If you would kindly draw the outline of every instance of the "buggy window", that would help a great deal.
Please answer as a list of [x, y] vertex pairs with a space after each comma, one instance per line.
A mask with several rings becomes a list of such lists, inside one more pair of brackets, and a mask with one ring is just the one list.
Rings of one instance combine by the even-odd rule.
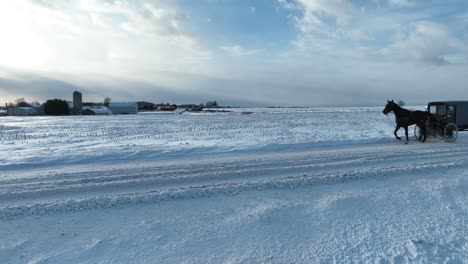
[[446, 105], [430, 105], [429, 110], [431, 114], [440, 115], [445, 116], [447, 113], [447, 109]]

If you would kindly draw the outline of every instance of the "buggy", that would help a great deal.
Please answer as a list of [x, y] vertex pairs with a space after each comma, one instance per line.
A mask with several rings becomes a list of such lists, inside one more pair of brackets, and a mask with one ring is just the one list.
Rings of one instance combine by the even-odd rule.
[[[438, 102], [430, 102], [427, 106], [427, 110], [431, 115], [431, 117], [427, 123], [426, 127], [427, 129], [427, 135], [434, 137], [442, 137], [445, 142], [452, 143], [456, 141], [458, 135], [458, 131], [462, 131], [468, 128], [468, 101], [442, 101]], [[421, 129], [417, 124], [414, 130], [414, 134], [417, 140], [421, 141]]]

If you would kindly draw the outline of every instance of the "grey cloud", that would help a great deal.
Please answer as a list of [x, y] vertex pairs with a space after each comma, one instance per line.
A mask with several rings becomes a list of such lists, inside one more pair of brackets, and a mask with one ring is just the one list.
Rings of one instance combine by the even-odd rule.
[[[77, 82], [65, 76], [62, 78], [71, 80], [65, 80], [55, 77], [48, 77], [43, 75], [0, 69], [4, 73], [8, 73], [0, 77], [0, 94], [6, 94], [13, 98], [18, 98], [22, 97], [34, 100], [44, 101], [48, 99], [57, 98], [68, 100], [72, 100], [72, 93], [76, 90], [82, 92], [84, 101], [100, 101], [109, 96], [114, 101], [149, 101], [157, 103], [161, 102], [182, 104], [183, 103], [193, 103], [198, 104], [214, 100], [218, 101], [221, 105], [240, 106], [264, 106], [269, 105], [246, 98], [237, 98], [231, 94], [213, 92], [212, 90], [201, 88], [205, 85], [219, 85], [225, 81], [214, 79], [208, 80], [202, 77], [183, 74], [176, 74], [179, 78], [192, 79], [194, 83], [198, 83], [199, 89], [194, 90], [186, 89], [183, 91], [161, 86], [155, 83], [111, 78], [106, 76], [92, 76], [102, 81], [82, 80]], [[13, 99], [2, 101], [0, 97], [0, 103], [4, 103]]]
[[85, 90], [83, 88], [64, 81], [56, 80], [32, 74], [16, 73], [13, 78], [4, 77], [0, 77], [0, 91], [9, 94], [16, 94], [20, 97], [30, 97], [43, 100], [54, 98], [69, 98], [71, 94], [74, 90]]
[[451, 32], [449, 28], [444, 25], [426, 21], [419, 21], [408, 25], [404, 28], [404, 32], [399, 34], [401, 37], [391, 44], [388, 51], [388, 55], [403, 60], [413, 59], [420, 62], [431, 65], [436, 65], [440, 66], [450, 64], [450, 62], [447, 58], [451, 56], [461, 56], [466, 46]]
[[466, 68], [442, 67], [415, 67], [409, 64], [373, 64], [357, 66], [351, 61], [343, 61], [340, 67], [329, 65], [324, 61], [321, 67], [316, 65], [290, 66], [287, 71], [281, 66], [274, 71], [260, 73], [248, 79], [213, 78], [205, 76], [175, 73], [161, 73], [175, 79], [185, 80], [176, 87], [166, 87], [154, 82], [119, 79], [100, 75], [90, 76], [88, 80], [78, 80], [65, 76], [48, 77], [43, 75], [13, 72], [0, 78], [0, 94], [11, 94], [14, 98], [25, 97], [42, 100], [53, 98], [71, 100], [73, 90], [80, 90], [85, 101], [100, 101], [107, 97], [111, 97], [113, 101], [146, 101], [170, 103], [202, 103], [216, 99], [221, 105], [242, 106], [291, 106], [344, 105], [382, 105], [386, 99], [401, 99], [410, 104], [423, 104], [436, 100], [454, 100], [462, 98], [468, 99], [468, 92], [466, 88]]

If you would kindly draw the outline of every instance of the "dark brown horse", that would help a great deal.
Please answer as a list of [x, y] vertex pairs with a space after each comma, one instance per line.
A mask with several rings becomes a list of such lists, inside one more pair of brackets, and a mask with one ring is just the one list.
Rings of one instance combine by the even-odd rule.
[[402, 126], [405, 130], [406, 140], [405, 144], [407, 144], [409, 140], [408, 137], [408, 126], [416, 125], [421, 129], [421, 134], [418, 140], [425, 143], [426, 137], [426, 123], [430, 120], [431, 116], [430, 112], [424, 111], [412, 111], [405, 109], [401, 107], [393, 101], [388, 101], [387, 99], [387, 103], [383, 111], [386, 116], [390, 112], [394, 112], [396, 119], [396, 127], [394, 133], [395, 137], [399, 140], [402, 140], [397, 134], [397, 132]]

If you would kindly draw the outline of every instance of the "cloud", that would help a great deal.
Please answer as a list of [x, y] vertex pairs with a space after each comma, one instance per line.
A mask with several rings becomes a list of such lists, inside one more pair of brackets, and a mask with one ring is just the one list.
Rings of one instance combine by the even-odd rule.
[[197, 41], [192, 35], [189, 28], [190, 22], [188, 17], [184, 12], [170, 4], [170, 1], [131, 1], [127, 0], [115, 1], [106, 1], [90, 0], [76, 1], [30, 0], [30, 3], [38, 5], [50, 10], [61, 13], [65, 16], [75, 25], [81, 26], [85, 29], [89, 29], [90, 24], [106, 30], [112, 29], [118, 33], [128, 33], [136, 35], [149, 36], [160, 38], [170, 38], [182, 40], [182, 44], [187, 43], [189, 39], [193, 44]]
[[[147, 0], [137, 1], [123, 0], [117, 1], [79, 0], [67, 1], [41, 0], [20, 0], [16, 1], [1, 1], [0, 6], [0, 30], [3, 34], [0, 44], [1, 65], [29, 70], [77, 72], [93, 72], [119, 75], [124, 74], [121, 70], [131, 64], [136, 68], [150, 69], [155, 67], [162, 70], [208, 71], [210, 53], [199, 44], [199, 37], [192, 32], [192, 22], [188, 15], [171, 1], [165, 0]], [[188, 59], [183, 62], [183, 57]]]
[[[223, 105], [238, 106], [268, 106], [272, 98], [264, 97], [252, 98], [246, 89], [254, 87], [243, 81], [208, 77], [204, 76], [180, 73], [160, 72], [153, 72], [154, 75], [164, 75], [182, 81], [177, 84], [182, 89], [174, 89], [154, 81], [135, 80], [127, 79], [123, 76], [119, 78], [110, 78], [106, 76], [96, 75], [91, 76], [87, 79], [81, 79], [75, 76], [63, 75], [52, 76], [22, 71], [7, 69], [0, 67], [0, 103], [12, 102], [18, 98], [24, 98], [28, 101], [38, 100], [42, 103], [48, 99], [58, 98], [71, 101], [73, 90], [82, 92], [84, 101], [101, 102], [105, 97], [109, 97], [114, 101], [145, 101], [183, 104], [184, 103], [204, 103], [208, 101], [216, 100]], [[243, 90], [240, 94], [236, 88], [242, 86]], [[213, 86], [219, 87], [214, 91], [209, 88]]]
[[277, 2], [281, 5], [279, 6], [283, 6], [284, 8], [292, 10], [295, 9], [299, 8], [297, 2], [296, 4], [295, 0], [277, 0]]
[[466, 50], [466, 46], [463, 42], [456, 38], [447, 26], [438, 23], [427, 21], [420, 21], [418, 22], [412, 23], [402, 29], [396, 37], [394, 41], [389, 47], [382, 49], [383, 54], [402, 60], [408, 58], [428, 64], [441, 65], [456, 63], [451, 59], [463, 54], [464, 50]]
[[296, 5], [292, 5], [292, 2], [282, 1], [279, 3], [288, 8], [300, 8], [303, 10], [302, 17], [296, 17], [297, 24], [301, 32], [305, 33], [310, 32], [319, 32], [330, 31], [336, 28], [340, 28], [350, 26], [353, 17], [357, 10], [351, 2], [340, 0], [297, 0]]
[[68, 82], [29, 73], [14, 71], [8, 71], [2, 70], [3, 74], [0, 78], [0, 94], [3, 102], [13, 101], [17, 98], [24, 98], [29, 101], [38, 100], [43, 102], [48, 99], [59, 98], [70, 99], [73, 91], [78, 90], [82, 91], [86, 90], [85, 87], [81, 87]]
[[465, 41], [447, 25], [430, 20], [433, 10], [416, 6], [413, 2], [400, 0], [389, 1], [390, 6], [407, 7], [415, 7], [413, 12], [388, 9], [383, 12], [379, 2], [371, 3], [364, 5], [356, 2], [343, 0], [333, 0], [329, 1], [321, 0], [280, 0], [279, 3], [288, 10], [299, 10], [300, 12], [293, 13], [292, 18], [298, 30], [297, 38], [294, 42], [297, 48], [308, 54], [323, 54], [343, 60], [349, 59], [353, 60], [398, 61], [405, 63], [418, 63], [441, 66], [451, 63], [468, 63]]
[[414, 3], [408, 0], [388, 0], [389, 4], [394, 7], [413, 7], [414, 5]]
[[220, 49], [233, 56], [245, 56], [254, 55], [259, 53], [263, 51], [262, 49], [246, 49], [242, 47], [239, 45], [233, 45], [229, 46], [221, 46]]
[[367, 11], [354, 5], [352, 1], [338, 0], [280, 0], [279, 3], [285, 8], [293, 11], [292, 20], [295, 24], [299, 34], [294, 42], [297, 47], [305, 52], [313, 52], [318, 53], [325, 52], [333, 56], [337, 55], [343, 51], [349, 54], [355, 53], [350, 49], [361, 48], [361, 42], [369, 41], [374, 39], [371, 32], [365, 25], [368, 16]]

